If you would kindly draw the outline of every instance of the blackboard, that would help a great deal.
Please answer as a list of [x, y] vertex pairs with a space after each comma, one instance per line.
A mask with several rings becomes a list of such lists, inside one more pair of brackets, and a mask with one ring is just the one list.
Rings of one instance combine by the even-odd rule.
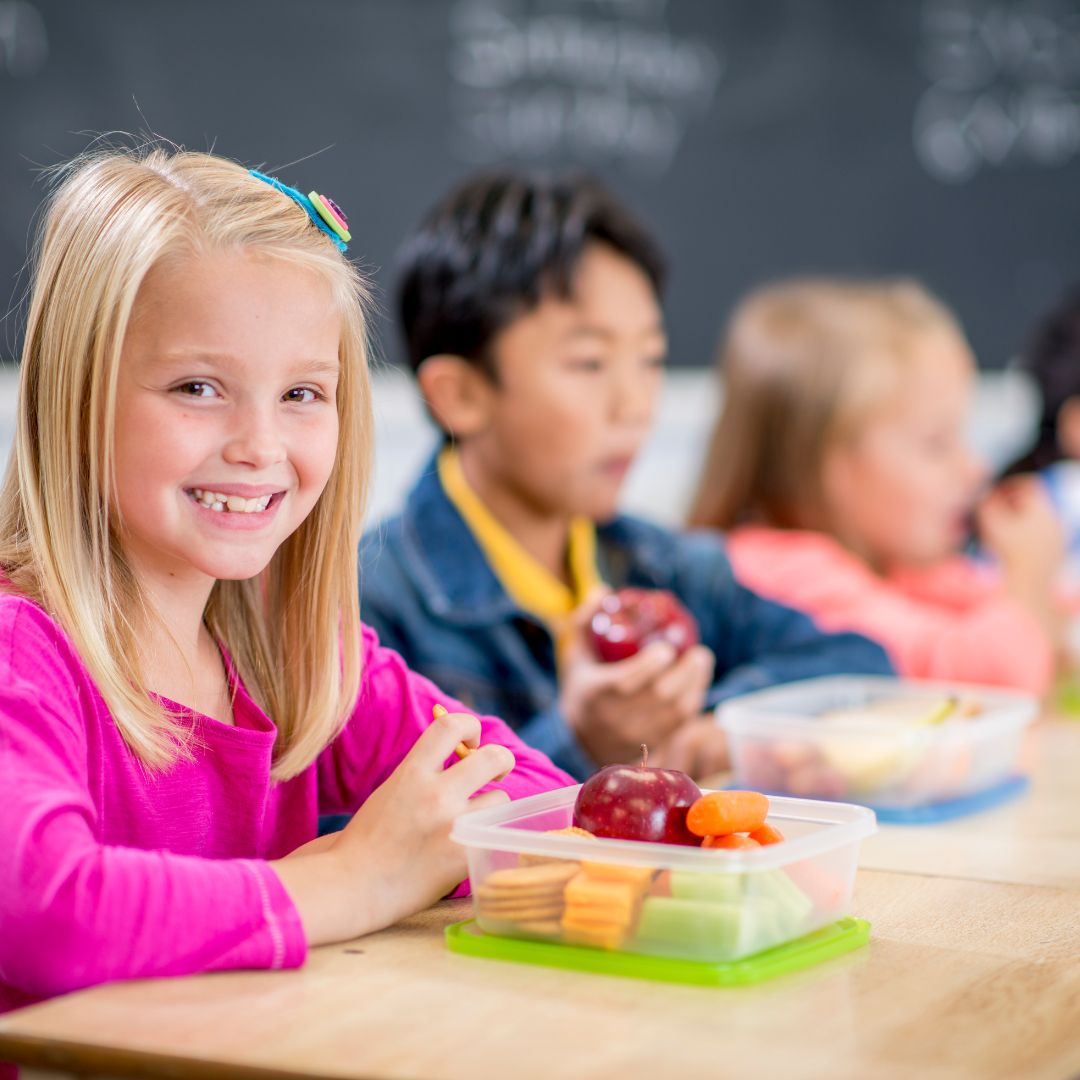
[[[349, 211], [359, 259], [372, 271], [385, 308], [392, 294], [394, 254], [405, 231], [446, 187], [473, 168], [503, 161], [544, 167], [585, 166], [603, 177], [656, 229], [675, 271], [667, 306], [674, 364], [708, 364], [719, 327], [741, 292], [775, 276], [809, 272], [914, 274], [957, 309], [986, 368], [1004, 365], [1025, 339], [1032, 321], [1080, 276], [1080, 4], [1071, 0], [346, 0], [0, 0], [0, 308], [17, 296], [30, 222], [42, 194], [39, 170], [83, 149], [94, 132], [149, 130], [196, 149], [210, 148], [331, 194]], [[0, 354], [17, 348], [18, 317], [6, 319]], [[385, 357], [397, 357], [397, 339], [383, 322], [379, 335]]]

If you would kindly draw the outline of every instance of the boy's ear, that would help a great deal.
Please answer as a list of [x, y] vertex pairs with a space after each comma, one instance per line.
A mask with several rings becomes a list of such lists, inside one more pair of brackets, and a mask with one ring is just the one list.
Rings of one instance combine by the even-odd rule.
[[475, 365], [462, 357], [450, 354], [440, 354], [425, 359], [417, 371], [418, 384], [432, 414], [443, 429], [458, 440], [473, 436], [485, 430], [490, 420], [495, 389], [489, 377]]
[[1067, 399], [1059, 410], [1057, 422], [1057, 438], [1058, 446], [1065, 455], [1072, 459], [1080, 459], [1080, 397], [1072, 396]]

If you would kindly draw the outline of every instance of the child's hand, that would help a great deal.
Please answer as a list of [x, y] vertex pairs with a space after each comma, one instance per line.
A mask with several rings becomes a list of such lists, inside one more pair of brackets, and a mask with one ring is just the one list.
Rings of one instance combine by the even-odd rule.
[[465, 714], [447, 714], [433, 721], [392, 775], [366, 801], [342, 831], [305, 846], [302, 852], [272, 864], [301, 913], [309, 944], [343, 940], [378, 929], [425, 908], [450, 892], [467, 874], [464, 850], [449, 840], [450, 825], [459, 814], [505, 802], [509, 797], [498, 789], [474, 795], [481, 788], [506, 775], [515, 766], [512, 752], [500, 744], [487, 744], [444, 768], [459, 741], [476, 748], [481, 729], [478, 719]]
[[712, 712], [692, 718], [679, 726], [666, 742], [660, 744], [654, 749], [650, 746], [649, 760], [650, 764], [663, 768], [681, 771], [700, 781], [730, 771], [730, 756], [726, 732], [717, 723]]
[[669, 643], [655, 642], [628, 659], [605, 664], [594, 658], [584, 641], [584, 629], [579, 620], [565, 645], [560, 674], [560, 707], [565, 720], [594, 760], [602, 765], [637, 759], [641, 743], [659, 744], [668, 739], [681, 724], [702, 712], [706, 692], [711, 684], [715, 658], [709, 649], [698, 645], [679, 657]]
[[1063, 529], [1043, 484], [1035, 477], [1019, 477], [999, 485], [983, 501], [977, 511], [979, 534], [986, 547], [1000, 561], [1005, 585], [1012, 596], [1027, 608], [1056, 636], [1059, 620], [1054, 597], [1056, 582], [1064, 560], [1065, 548]]

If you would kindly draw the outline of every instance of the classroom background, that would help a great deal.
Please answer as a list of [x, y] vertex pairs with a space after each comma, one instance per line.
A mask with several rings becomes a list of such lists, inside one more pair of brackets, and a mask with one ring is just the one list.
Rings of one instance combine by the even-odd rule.
[[407, 229], [451, 183], [472, 170], [496, 165], [589, 170], [608, 182], [660, 235], [674, 268], [667, 303], [672, 369], [656, 431], [625, 489], [627, 508], [674, 524], [683, 514], [717, 401], [710, 369], [719, 330], [740, 294], [767, 280], [802, 273], [913, 275], [952, 305], [969, 333], [983, 371], [972, 428], [973, 443], [994, 464], [1003, 463], [1029, 439], [1037, 403], [1015, 364], [1034, 322], [1080, 279], [1080, 4], [1070, 0], [772, 0], [762, 4], [690, 0], [253, 0], [0, 0], [0, 307], [7, 311], [0, 339], [0, 458], [10, 445], [27, 241], [45, 186], [43, 172], [111, 132], [151, 132], [192, 148], [209, 148], [331, 194], [350, 214], [354, 251], [376, 285], [378, 466], [371, 515], [394, 508], [435, 437], [407, 378], [396, 367], [399, 349], [391, 323], [396, 249]]

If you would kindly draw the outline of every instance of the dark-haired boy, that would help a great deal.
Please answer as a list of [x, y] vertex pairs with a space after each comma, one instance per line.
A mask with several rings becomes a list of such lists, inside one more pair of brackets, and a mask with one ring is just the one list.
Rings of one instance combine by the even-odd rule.
[[[435, 207], [403, 247], [399, 311], [409, 358], [429, 408], [448, 437], [410, 494], [402, 514], [371, 530], [361, 546], [361, 600], [364, 619], [414, 667], [481, 712], [497, 714], [565, 769], [582, 778], [602, 764], [633, 758], [644, 741], [661, 762], [700, 773], [719, 766], [717, 728], [704, 712], [723, 698], [773, 683], [839, 671], [890, 672], [883, 650], [857, 634], [823, 635], [806, 616], [753, 595], [734, 580], [720, 541], [710, 535], [680, 535], [616, 513], [624, 478], [649, 431], [661, 383], [666, 347], [660, 303], [664, 263], [653, 240], [607, 192], [592, 182], [506, 173], [471, 179]], [[583, 623], [599, 586], [669, 588], [693, 612], [701, 629], [702, 645], [679, 657], [663, 643], [618, 663], [600, 664], [584, 645]]]

